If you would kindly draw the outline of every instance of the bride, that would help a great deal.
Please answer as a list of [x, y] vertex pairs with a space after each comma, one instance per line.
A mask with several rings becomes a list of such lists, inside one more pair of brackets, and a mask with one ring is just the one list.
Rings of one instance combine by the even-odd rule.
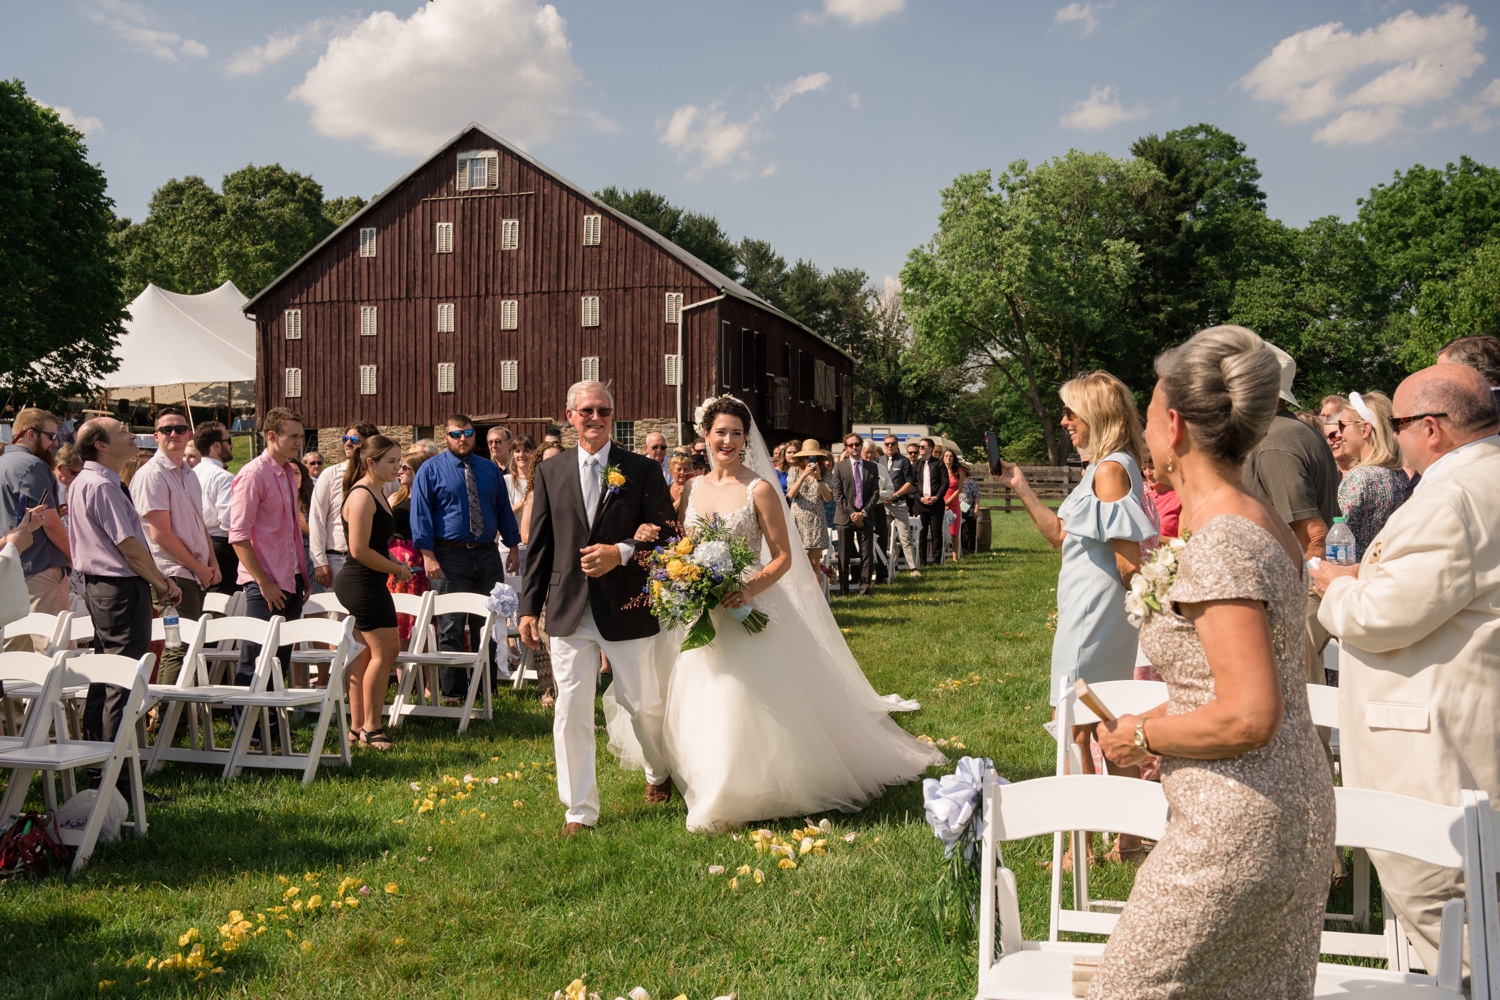
[[[681, 653], [671, 671], [666, 694], [664, 745], [673, 778], [687, 803], [689, 830], [722, 830], [758, 820], [835, 810], [856, 812], [887, 787], [911, 781], [947, 759], [934, 747], [917, 741], [888, 718], [894, 704], [876, 694], [847, 647], [805, 559], [793, 558], [789, 510], [776, 487], [769, 455], [745, 404], [725, 395], [704, 404], [699, 421], [713, 464], [712, 472], [694, 479], [682, 496], [677, 516], [685, 531], [715, 514], [761, 554], [742, 589], [723, 598], [725, 609], [749, 604], [771, 618], [764, 631], [752, 635], [724, 609], [710, 612], [718, 636], [711, 645]], [[664, 655], [675, 653], [681, 633], [663, 635]], [[611, 726], [612, 750], [620, 740], [619, 726]]]

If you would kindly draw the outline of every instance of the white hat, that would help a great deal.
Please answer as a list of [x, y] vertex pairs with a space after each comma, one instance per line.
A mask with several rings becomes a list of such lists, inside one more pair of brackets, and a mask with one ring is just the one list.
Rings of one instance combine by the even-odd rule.
[[1294, 359], [1282, 349], [1270, 343], [1266, 344], [1277, 358], [1280, 366], [1280, 388], [1279, 397], [1292, 405], [1300, 408], [1300, 404], [1293, 393], [1292, 388], [1297, 369], [1297, 365]]

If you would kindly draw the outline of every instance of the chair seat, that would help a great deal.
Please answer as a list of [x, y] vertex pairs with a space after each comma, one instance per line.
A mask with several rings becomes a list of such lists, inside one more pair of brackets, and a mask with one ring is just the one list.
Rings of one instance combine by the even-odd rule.
[[[1075, 955], [1100, 955], [1105, 947], [1101, 944], [1077, 943], [1025, 942], [1021, 951], [999, 958], [979, 985], [978, 1000], [1068, 1000], [1071, 996], [1071, 962]], [[1437, 987], [1429, 976], [1338, 964], [1319, 963], [1314, 995], [1319, 998], [1357, 996], [1362, 1000], [1462, 1000], [1459, 993]]]
[[453, 651], [442, 651], [426, 653], [399, 653], [396, 659], [396, 664], [450, 666], [468, 666], [473, 664], [475, 658], [473, 652]]
[[334, 650], [313, 649], [309, 650], [294, 650], [290, 656], [293, 663], [322, 665], [331, 663], [336, 651]]
[[182, 688], [175, 685], [165, 685], [151, 684], [148, 689], [149, 695], [160, 700], [197, 703], [220, 703], [228, 698], [249, 692], [246, 687], [231, 685], [210, 685]]
[[240, 658], [240, 652], [237, 650], [227, 650], [209, 649], [201, 651], [200, 655], [205, 661], [212, 662], [238, 662]]
[[0, 736], [0, 751], [18, 748], [24, 745], [24, 740], [22, 737]]
[[259, 693], [243, 693], [224, 699], [223, 704], [235, 706], [252, 707], [289, 708], [320, 704], [327, 698], [328, 692], [323, 688], [293, 688], [280, 691], [270, 691]]
[[[6, 685], [5, 691], [6, 696], [27, 699], [36, 698], [40, 693], [41, 689], [37, 685], [18, 682]], [[63, 700], [86, 697], [89, 685], [83, 685], [69, 685], [60, 689], [59, 695]]]
[[114, 752], [113, 742], [80, 742], [52, 743], [25, 749], [7, 750], [0, 753], [0, 767], [14, 767], [49, 770], [77, 767], [107, 761]]

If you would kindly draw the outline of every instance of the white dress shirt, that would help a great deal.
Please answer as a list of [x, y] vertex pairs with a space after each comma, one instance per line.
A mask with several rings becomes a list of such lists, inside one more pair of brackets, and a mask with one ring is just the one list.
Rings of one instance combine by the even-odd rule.
[[229, 473], [221, 461], [205, 456], [194, 471], [201, 487], [201, 505], [204, 522], [211, 536], [228, 540], [233, 474]]
[[[612, 442], [608, 442], [592, 457], [580, 444], [577, 448], [579, 467], [580, 486], [586, 507], [591, 495], [597, 500], [603, 496], [607, 486], [604, 481], [604, 471], [608, 466]], [[631, 540], [617, 543], [617, 547], [620, 553], [621, 565], [630, 560], [635, 548], [635, 542]], [[592, 528], [595, 513], [598, 509], [597, 502], [594, 507], [585, 511], [586, 521]], [[591, 492], [589, 477], [594, 476], [594, 484]], [[590, 464], [591, 458], [596, 463], [592, 470]]]
[[922, 497], [926, 498], [934, 496], [932, 490], [931, 465], [923, 459]]
[[346, 462], [327, 467], [315, 481], [308, 514], [308, 527], [310, 555], [314, 568], [320, 568], [329, 566], [328, 550], [347, 554], [348, 548], [342, 520], [343, 484]]

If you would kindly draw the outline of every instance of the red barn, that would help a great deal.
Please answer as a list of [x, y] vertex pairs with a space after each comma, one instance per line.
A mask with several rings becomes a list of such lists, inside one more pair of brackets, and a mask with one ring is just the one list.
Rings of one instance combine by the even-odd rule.
[[616, 438], [633, 448], [635, 437], [660, 428], [673, 442], [704, 396], [729, 391], [748, 402], [771, 441], [814, 436], [827, 444], [850, 427], [852, 359], [813, 331], [724, 275], [482, 128], [474, 124], [403, 177], [244, 305], [257, 330], [257, 409], [285, 406], [301, 411], [309, 426], [331, 431], [361, 420], [422, 437], [454, 411], [538, 437], [545, 424], [562, 421], [566, 387], [587, 376], [611, 384], [617, 400]]

